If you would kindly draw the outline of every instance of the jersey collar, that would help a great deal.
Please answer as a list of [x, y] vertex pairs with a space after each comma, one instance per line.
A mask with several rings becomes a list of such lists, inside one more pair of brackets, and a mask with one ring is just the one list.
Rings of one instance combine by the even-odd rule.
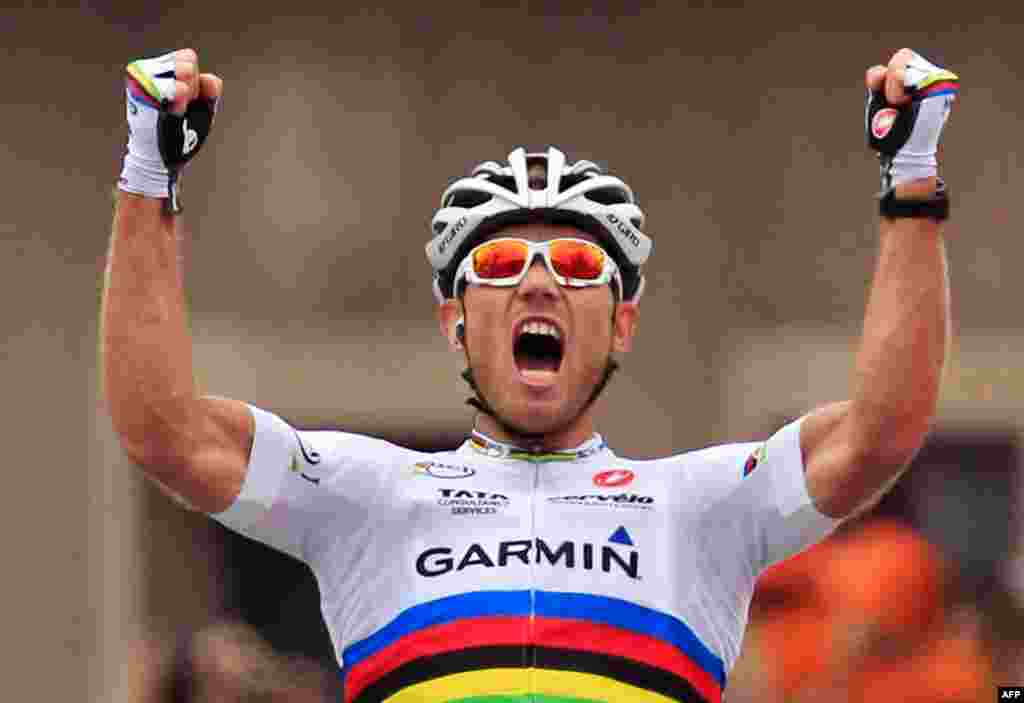
[[473, 450], [486, 456], [497, 458], [505, 458], [540, 463], [581, 460], [592, 456], [607, 448], [606, 443], [600, 434], [595, 433], [591, 438], [582, 444], [572, 449], [549, 452], [543, 451], [534, 451], [491, 439], [478, 430], [474, 429], [466, 444]]

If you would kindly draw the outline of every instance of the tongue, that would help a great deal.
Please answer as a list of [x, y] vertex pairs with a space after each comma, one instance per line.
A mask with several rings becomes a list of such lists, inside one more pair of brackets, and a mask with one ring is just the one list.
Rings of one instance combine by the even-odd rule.
[[559, 364], [559, 359], [555, 357], [544, 355], [539, 355], [521, 352], [515, 355], [516, 364], [520, 371], [525, 372], [537, 371], [554, 373], [558, 370]]
[[521, 372], [541, 371], [551, 373], [556, 372], [560, 366], [562, 349], [560, 342], [553, 337], [528, 333], [523, 335], [518, 339], [514, 349], [515, 362]]

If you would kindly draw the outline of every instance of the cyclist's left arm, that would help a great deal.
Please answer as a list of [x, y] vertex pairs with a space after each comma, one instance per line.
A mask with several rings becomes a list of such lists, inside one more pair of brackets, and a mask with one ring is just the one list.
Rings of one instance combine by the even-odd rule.
[[949, 342], [949, 299], [944, 245], [940, 225], [930, 218], [883, 219], [880, 227], [881, 245], [856, 362], [853, 395], [849, 401], [828, 405], [808, 414], [801, 426], [800, 443], [805, 466], [808, 492], [820, 511], [835, 518], [847, 517], [880, 497], [899, 477], [923, 443], [935, 415], [943, 366]]
[[[846, 517], [872, 503], [894, 483], [922, 445], [935, 417], [941, 376], [950, 340], [946, 254], [940, 219], [918, 214], [913, 217], [881, 217], [879, 226], [880, 246], [856, 361], [851, 400], [815, 410], [802, 423], [800, 441], [805, 466], [808, 492], [820, 510], [833, 517]], [[935, 197], [940, 189], [935, 154], [942, 128], [956, 95], [958, 77], [930, 63], [907, 48], [896, 53], [887, 67], [878, 66], [868, 69], [865, 82], [870, 93], [866, 124], [870, 144], [883, 155], [883, 190], [893, 189], [891, 202], [908, 205]], [[893, 113], [892, 105], [899, 109], [892, 128], [880, 116]], [[900, 209], [887, 205], [881, 209], [891, 216]]]

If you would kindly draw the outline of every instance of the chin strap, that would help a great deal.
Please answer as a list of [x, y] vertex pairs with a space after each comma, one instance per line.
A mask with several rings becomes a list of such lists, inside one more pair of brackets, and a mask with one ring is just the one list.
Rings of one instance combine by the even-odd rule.
[[[489, 415], [507, 432], [525, 439], [541, 439], [545, 433], [533, 433], [525, 431], [507, 422], [502, 418], [498, 414], [484, 398], [474, 378], [471, 368], [467, 368], [461, 374], [464, 380], [469, 384], [475, 395], [465, 402], [479, 411]], [[597, 399], [608, 383], [612, 376], [619, 367], [619, 363], [609, 357], [602, 378], [596, 385], [592, 393], [578, 414], [585, 412]]]

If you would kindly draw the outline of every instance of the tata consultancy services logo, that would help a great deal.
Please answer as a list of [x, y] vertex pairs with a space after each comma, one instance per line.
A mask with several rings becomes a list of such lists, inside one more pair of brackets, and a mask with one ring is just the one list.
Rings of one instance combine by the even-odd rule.
[[430, 461], [423, 461], [415, 464], [412, 472], [416, 475], [428, 475], [435, 478], [446, 479], [455, 479], [464, 478], [475, 475], [475, 470], [473, 468], [459, 465], [450, 465], [438, 462]]
[[437, 488], [439, 496], [437, 504], [442, 507], [450, 509], [452, 515], [482, 515], [495, 514], [509, 505], [510, 499], [504, 494], [483, 491], [452, 488]]
[[613, 469], [600, 472], [594, 475], [593, 480], [594, 485], [601, 487], [618, 487], [627, 485], [633, 481], [635, 474], [631, 470], [625, 469]]

